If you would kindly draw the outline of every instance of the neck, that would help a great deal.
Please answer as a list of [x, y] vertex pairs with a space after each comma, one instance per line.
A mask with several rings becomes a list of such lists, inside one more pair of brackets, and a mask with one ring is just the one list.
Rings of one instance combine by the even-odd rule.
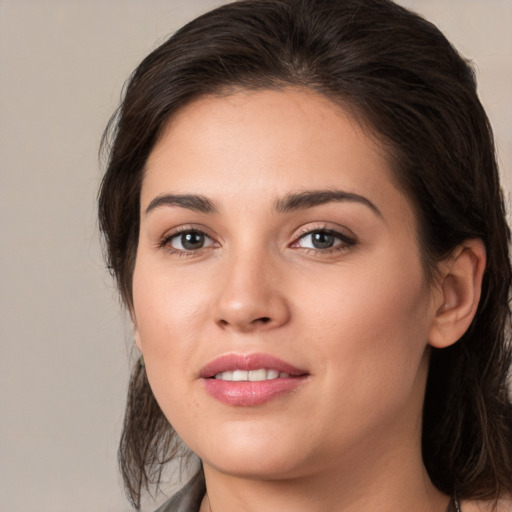
[[417, 512], [445, 512], [448, 506], [449, 498], [438, 491], [431, 482], [421, 461], [421, 453], [415, 458], [405, 457], [406, 446], [381, 455], [377, 458], [369, 455], [361, 457], [360, 451], [357, 459], [348, 457], [342, 467], [332, 468], [326, 471], [293, 478], [260, 480], [230, 476], [217, 471], [205, 464], [205, 472], [207, 493], [200, 512], [266, 512], [270, 510], [279, 510], [283, 512], [393, 512], [399, 510], [413, 510]]

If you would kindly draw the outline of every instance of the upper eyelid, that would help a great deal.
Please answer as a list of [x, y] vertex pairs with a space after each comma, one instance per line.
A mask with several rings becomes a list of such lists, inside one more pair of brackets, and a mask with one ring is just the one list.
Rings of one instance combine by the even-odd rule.
[[216, 241], [216, 236], [209, 229], [201, 225], [187, 224], [175, 227], [168, 230], [161, 236], [161, 240], [167, 240], [174, 237], [184, 233], [191, 232], [198, 232], [203, 234]]
[[297, 231], [295, 233], [292, 237], [293, 241], [295, 241], [304, 236], [318, 231], [324, 231], [329, 232], [336, 235], [337, 234], [345, 238], [357, 240], [357, 236], [348, 228], [343, 226], [336, 225], [335, 227], [331, 226], [327, 223], [323, 223], [320, 225], [314, 226], [308, 225], [304, 226]]

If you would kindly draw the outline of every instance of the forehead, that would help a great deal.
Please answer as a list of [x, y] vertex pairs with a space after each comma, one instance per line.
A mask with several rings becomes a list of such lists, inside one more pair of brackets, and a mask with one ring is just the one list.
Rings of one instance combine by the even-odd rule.
[[206, 96], [185, 106], [171, 119], [151, 153], [147, 163], [142, 192], [142, 207], [160, 193], [195, 193], [222, 200], [231, 193], [262, 203], [293, 191], [336, 188], [355, 193], [362, 193], [383, 204], [388, 203], [392, 196], [406, 200], [396, 186], [386, 155], [375, 139], [352, 117], [338, 105], [321, 95], [307, 90], [290, 88], [282, 90], [244, 91], [225, 96]]

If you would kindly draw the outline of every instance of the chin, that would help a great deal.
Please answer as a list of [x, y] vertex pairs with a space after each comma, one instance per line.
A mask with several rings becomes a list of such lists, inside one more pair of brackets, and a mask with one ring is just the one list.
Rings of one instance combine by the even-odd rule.
[[304, 472], [304, 465], [300, 462], [292, 460], [288, 457], [275, 456], [267, 451], [263, 453], [261, 452], [248, 454], [239, 452], [230, 454], [225, 453], [221, 453], [216, 457], [214, 453], [210, 458], [201, 459], [204, 465], [208, 465], [217, 471], [224, 474], [239, 478], [258, 480], [282, 480], [299, 476], [299, 467]]
[[278, 479], [290, 477], [296, 472], [296, 468], [303, 467], [305, 456], [296, 448], [302, 444], [300, 440], [295, 439], [293, 435], [285, 435], [278, 427], [271, 430], [237, 425], [227, 429], [215, 429], [215, 436], [205, 436], [206, 443], [199, 442], [196, 446], [191, 446], [192, 450], [200, 457], [204, 464], [210, 466], [219, 472], [233, 476], [254, 479]]

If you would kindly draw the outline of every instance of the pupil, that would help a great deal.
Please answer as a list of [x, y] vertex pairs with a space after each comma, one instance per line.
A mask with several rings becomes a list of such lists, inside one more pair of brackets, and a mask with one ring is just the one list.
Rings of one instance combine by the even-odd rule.
[[317, 232], [312, 234], [312, 243], [315, 248], [320, 249], [331, 248], [334, 244], [335, 237], [331, 234], [324, 232]]
[[204, 234], [197, 232], [188, 232], [190, 233], [183, 234], [181, 240], [183, 248], [187, 250], [192, 250], [197, 249], [202, 247], [204, 243]]

